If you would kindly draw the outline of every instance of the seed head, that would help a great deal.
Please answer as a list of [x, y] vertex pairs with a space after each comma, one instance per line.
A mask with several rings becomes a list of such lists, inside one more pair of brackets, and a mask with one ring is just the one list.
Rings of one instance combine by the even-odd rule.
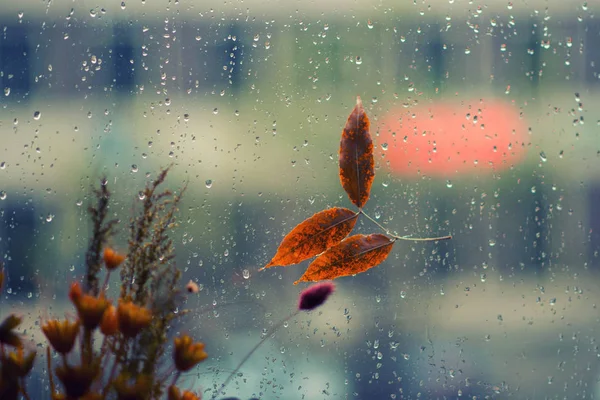
[[329, 296], [333, 293], [335, 289], [335, 285], [330, 282], [326, 282], [313, 285], [306, 289], [302, 291], [299, 298], [298, 310], [311, 311], [320, 306], [326, 301]]

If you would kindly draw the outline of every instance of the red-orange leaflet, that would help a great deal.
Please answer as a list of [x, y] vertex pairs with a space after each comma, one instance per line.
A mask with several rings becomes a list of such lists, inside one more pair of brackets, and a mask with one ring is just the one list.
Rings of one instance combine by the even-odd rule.
[[358, 214], [348, 209], [336, 207], [319, 212], [296, 226], [282, 241], [274, 257], [263, 269], [275, 266], [285, 266], [298, 263], [321, 253], [332, 246], [339, 243], [343, 239], [352, 231], [357, 220]]
[[311, 263], [304, 274], [295, 284], [300, 282], [311, 281], [331, 280], [339, 277], [357, 274], [365, 271], [383, 262], [389, 254], [395, 241], [382, 234], [372, 234], [370, 235], [354, 235], [342, 241], [342, 242], [326, 251]]
[[339, 156], [339, 174], [342, 187], [344, 188], [353, 204], [360, 208], [364, 206], [369, 199], [370, 191], [374, 178], [374, 167], [373, 144], [369, 131], [370, 123], [368, 118], [364, 110], [360, 97], [357, 97], [357, 103], [353, 110], [349, 116], [341, 138]]

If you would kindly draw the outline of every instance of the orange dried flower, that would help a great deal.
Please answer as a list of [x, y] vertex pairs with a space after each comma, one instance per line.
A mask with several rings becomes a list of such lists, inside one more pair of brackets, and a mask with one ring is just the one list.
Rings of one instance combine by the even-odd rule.
[[88, 329], [95, 329], [100, 323], [107, 308], [109, 307], [110, 303], [103, 295], [96, 297], [89, 295], [83, 293], [79, 283], [76, 282], [72, 284], [69, 294], [70, 298], [74, 304], [78, 312], [79, 317], [83, 324]]
[[70, 322], [67, 318], [65, 320], [61, 322], [57, 320], [51, 320], [42, 326], [42, 330], [55, 351], [62, 354], [67, 354], [72, 350], [79, 331], [80, 321]]
[[111, 336], [117, 333], [119, 328], [116, 308], [112, 305], [110, 305], [104, 314], [102, 320], [100, 324], [100, 329], [102, 333], [106, 336]]
[[23, 348], [19, 347], [14, 351], [7, 354], [0, 355], [0, 364], [2, 365], [4, 373], [11, 377], [20, 378], [27, 376], [33, 367], [36, 354], [35, 350], [31, 352], [26, 356], [25, 356]]
[[98, 362], [93, 362], [91, 363], [82, 365], [77, 367], [73, 367], [66, 364], [60, 366], [56, 368], [56, 375], [62, 383], [65, 389], [68, 398], [80, 398], [88, 393], [93, 382], [99, 374], [100, 370]]
[[22, 318], [15, 315], [11, 313], [0, 325], [0, 343], [10, 345], [14, 347], [18, 347], [22, 345], [21, 339], [18, 334], [12, 331], [22, 322]]
[[190, 370], [200, 362], [206, 359], [208, 356], [204, 349], [205, 345], [202, 343], [193, 343], [191, 338], [186, 335], [179, 338], [175, 338], [174, 342], [175, 346], [174, 355], [174, 360], [177, 370], [185, 372]]
[[152, 388], [152, 381], [150, 377], [146, 375], [139, 375], [132, 384], [127, 376], [123, 374], [118, 376], [113, 385], [117, 395], [117, 400], [144, 400], [149, 398], [149, 395]]
[[79, 283], [74, 281], [71, 285], [69, 293], [69, 297], [74, 304], [79, 301], [79, 300], [83, 295], [83, 291]]
[[182, 393], [181, 400], [201, 400], [201, 398], [202, 397], [198, 396], [192, 392], [189, 391], [185, 391]]
[[113, 249], [107, 246], [104, 251], [103, 256], [104, 262], [107, 269], [111, 271], [115, 269], [126, 259], [125, 255], [118, 253]]
[[118, 307], [117, 311], [119, 330], [127, 337], [135, 337], [139, 332], [150, 324], [152, 317], [151, 311], [146, 308], [135, 305], [132, 301], [120, 301]]
[[173, 385], [171, 385], [168, 390], [168, 400], [201, 400], [201, 396], [197, 395], [194, 393], [189, 391], [185, 391], [181, 392], [180, 389]]

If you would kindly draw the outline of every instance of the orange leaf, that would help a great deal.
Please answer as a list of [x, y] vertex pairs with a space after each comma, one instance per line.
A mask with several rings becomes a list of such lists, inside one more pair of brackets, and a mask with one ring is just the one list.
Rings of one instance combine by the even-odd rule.
[[372, 234], [367, 236], [363, 235], [354, 235], [344, 240], [336, 246], [329, 249], [312, 262], [304, 274], [295, 284], [305, 281], [314, 281], [329, 280], [344, 276], [357, 274], [365, 271], [381, 263], [386, 259], [392, 248], [394, 241], [382, 234]]
[[369, 198], [371, 186], [374, 179], [374, 166], [373, 145], [369, 131], [370, 122], [364, 110], [360, 97], [357, 97], [357, 104], [349, 116], [341, 137], [339, 159], [339, 165], [340, 169], [339, 173], [342, 186], [347, 193], [352, 203], [361, 208], [365, 205]]
[[345, 208], [331, 208], [315, 214], [295, 227], [282, 241], [274, 257], [263, 269], [275, 266], [284, 266], [296, 264], [323, 252], [332, 246], [338, 243], [350, 233], [354, 227], [359, 214]]

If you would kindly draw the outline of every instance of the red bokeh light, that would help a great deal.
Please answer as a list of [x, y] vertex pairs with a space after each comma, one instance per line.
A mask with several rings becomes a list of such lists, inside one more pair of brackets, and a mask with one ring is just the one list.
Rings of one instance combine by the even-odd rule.
[[[501, 171], [515, 165], [523, 160], [526, 153], [527, 127], [517, 106], [497, 100], [479, 100], [468, 103], [456, 104], [447, 101], [394, 110], [384, 117], [379, 124], [378, 151], [383, 156], [382, 164], [387, 164], [394, 174], [406, 176], [423, 175], [445, 177], [487, 170]], [[387, 150], [381, 149], [387, 142]]]

